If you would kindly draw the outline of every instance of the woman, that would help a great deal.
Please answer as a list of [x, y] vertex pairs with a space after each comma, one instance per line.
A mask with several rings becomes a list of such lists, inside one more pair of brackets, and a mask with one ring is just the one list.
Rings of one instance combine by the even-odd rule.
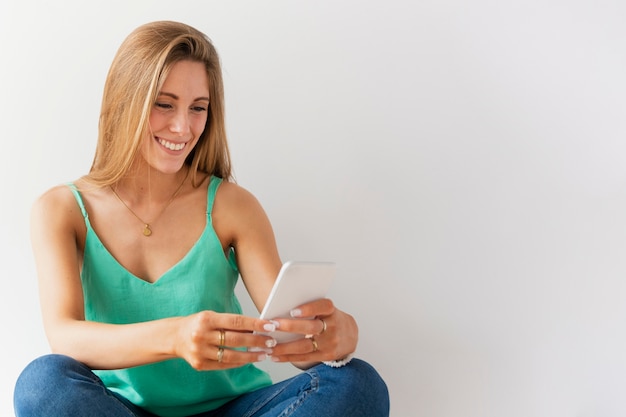
[[[34, 360], [21, 374], [15, 388], [16, 416], [284, 416], [388, 416], [389, 402], [386, 386], [377, 373], [366, 362], [350, 358], [357, 346], [358, 330], [354, 319], [325, 298], [294, 309], [293, 318], [270, 321], [243, 316], [233, 288], [240, 274], [255, 305], [261, 311], [281, 264], [269, 219], [255, 198], [233, 182], [224, 125], [223, 85], [218, 55], [208, 39], [198, 30], [176, 22], [155, 22], [137, 28], [122, 44], [112, 64], [104, 90], [97, 149], [90, 173], [73, 183], [52, 188], [38, 199], [32, 210], [32, 241], [37, 267], [45, 329], [53, 353]], [[253, 365], [269, 357], [275, 362], [292, 362], [305, 372], [289, 380], [273, 385], [268, 375]], [[255, 333], [277, 329], [314, 336], [279, 345], [271, 337]], [[315, 316], [316, 320], [297, 319]]]

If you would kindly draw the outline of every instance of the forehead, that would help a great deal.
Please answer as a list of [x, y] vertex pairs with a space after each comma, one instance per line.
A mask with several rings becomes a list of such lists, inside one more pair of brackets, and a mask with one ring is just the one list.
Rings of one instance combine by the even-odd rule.
[[161, 92], [166, 92], [175, 94], [178, 96], [183, 96], [187, 94], [193, 96], [208, 96], [209, 92], [209, 82], [207, 72], [204, 64], [200, 62], [188, 60], [183, 60], [173, 64], [167, 76], [162, 85]]

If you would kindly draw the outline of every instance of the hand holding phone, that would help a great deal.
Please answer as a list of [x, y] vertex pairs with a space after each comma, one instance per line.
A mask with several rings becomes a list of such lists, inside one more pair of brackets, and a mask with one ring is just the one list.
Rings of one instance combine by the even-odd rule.
[[[312, 301], [326, 297], [335, 274], [335, 264], [331, 262], [315, 262], [287, 261], [282, 267], [259, 318], [269, 320], [279, 318], [291, 318], [290, 311], [294, 308]], [[295, 340], [305, 337], [303, 335], [278, 331], [263, 334], [270, 335], [279, 343]]]

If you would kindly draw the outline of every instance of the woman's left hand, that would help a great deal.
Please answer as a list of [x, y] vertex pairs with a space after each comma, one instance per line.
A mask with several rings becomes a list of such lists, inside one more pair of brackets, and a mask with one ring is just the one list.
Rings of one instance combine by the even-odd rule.
[[273, 348], [272, 360], [276, 362], [292, 362], [300, 368], [307, 368], [321, 361], [339, 360], [354, 352], [358, 341], [358, 327], [354, 318], [350, 315], [336, 308], [330, 299], [321, 299], [300, 306], [291, 311], [292, 319], [275, 319], [279, 324], [278, 328], [282, 331], [301, 334], [307, 336], [303, 339], [284, 343], [280, 343]]

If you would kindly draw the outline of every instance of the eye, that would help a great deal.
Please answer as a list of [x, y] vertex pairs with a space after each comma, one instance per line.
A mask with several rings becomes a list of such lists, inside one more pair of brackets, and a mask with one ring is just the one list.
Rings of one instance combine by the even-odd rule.
[[207, 107], [201, 106], [194, 106], [190, 109], [193, 111], [198, 113], [207, 111]]
[[155, 105], [157, 107], [163, 109], [171, 109], [172, 107], [173, 106], [167, 103], [156, 102]]

